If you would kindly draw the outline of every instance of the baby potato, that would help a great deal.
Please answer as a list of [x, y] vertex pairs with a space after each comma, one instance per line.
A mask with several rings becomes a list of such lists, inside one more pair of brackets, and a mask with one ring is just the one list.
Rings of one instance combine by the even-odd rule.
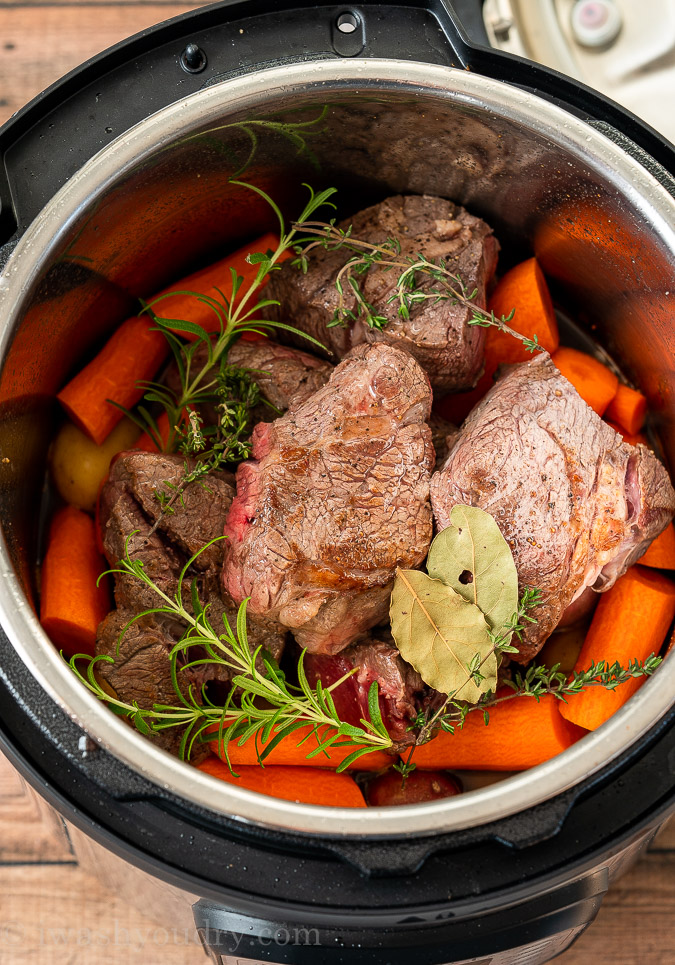
[[411, 771], [403, 785], [401, 774], [392, 769], [371, 782], [366, 793], [369, 806], [390, 806], [420, 803], [461, 794], [461, 788], [451, 775], [433, 771]]
[[58, 492], [67, 503], [87, 512], [94, 512], [99, 486], [108, 472], [111, 459], [115, 454], [132, 446], [140, 434], [138, 427], [130, 419], [124, 418], [109, 435], [101, 445], [97, 445], [69, 421], [64, 423], [53, 444], [50, 461], [52, 478]]
[[547, 667], [552, 667], [556, 664], [560, 664], [559, 671], [563, 673], [571, 673], [574, 667], [584, 642], [587, 630], [587, 625], [577, 625], [554, 633], [546, 642], [537, 657], [537, 661]]

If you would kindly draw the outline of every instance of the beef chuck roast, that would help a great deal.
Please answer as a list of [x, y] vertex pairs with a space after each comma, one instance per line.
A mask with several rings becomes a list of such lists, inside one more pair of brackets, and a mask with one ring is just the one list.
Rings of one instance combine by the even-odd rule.
[[363, 632], [386, 618], [395, 568], [419, 565], [426, 556], [433, 529], [427, 488], [434, 459], [430, 430], [424, 421], [430, 412], [431, 394], [427, 378], [411, 355], [383, 343], [356, 348], [333, 372], [327, 385], [271, 425], [257, 425], [253, 435], [253, 460], [238, 466], [237, 495], [229, 511], [223, 577], [225, 588], [236, 602], [250, 596], [249, 613], [264, 615], [293, 630], [298, 641], [311, 651], [338, 652]]
[[362, 719], [369, 719], [368, 694], [373, 681], [378, 683], [379, 705], [384, 724], [398, 751], [413, 743], [415, 738], [410, 728], [418, 713], [433, 702], [439, 703], [446, 698], [427, 686], [417, 672], [401, 656], [387, 630], [375, 630], [366, 638], [333, 655], [321, 654], [305, 654], [304, 666], [310, 685], [315, 687], [319, 678], [324, 687], [328, 687], [356, 668], [356, 672], [331, 693], [341, 720], [359, 726]]
[[[149, 533], [161, 510], [154, 493], [168, 484], [178, 486], [184, 470], [183, 456], [140, 452], [127, 452], [116, 459], [100, 497], [100, 521], [105, 555], [111, 566], [116, 567], [127, 546], [130, 558], [142, 560], [146, 572], [162, 591], [173, 598], [178, 589], [180, 573], [190, 557], [211, 540], [222, 535], [225, 519], [234, 494], [232, 475], [223, 471], [185, 488], [182, 501], [175, 501], [174, 512], [161, 517], [155, 533]], [[129, 574], [115, 574], [115, 597], [117, 608], [98, 627], [96, 653], [114, 657], [115, 664], [100, 664], [101, 677], [123, 699], [150, 710], [154, 703], [175, 703], [176, 695], [171, 681], [169, 653], [186, 628], [181, 622], [162, 615], [149, 615], [131, 625], [120, 642], [119, 633], [134, 616], [162, 602], [153, 589]], [[195, 578], [201, 605], [208, 605], [209, 621], [216, 632], [222, 632], [224, 619], [235, 630], [237, 607], [223, 596], [220, 578], [223, 556], [222, 541], [211, 546], [196, 559], [186, 578], [183, 599], [186, 609], [192, 610], [190, 587]], [[178, 681], [185, 693], [191, 684], [198, 700], [203, 685], [211, 681], [227, 682], [231, 675], [229, 669], [215, 663], [178, 671]], [[260, 621], [248, 619], [248, 641], [252, 650], [263, 645], [276, 660], [280, 658], [287, 634]], [[180, 728], [153, 738], [164, 748], [176, 751], [181, 737]], [[181, 665], [202, 655], [197, 647], [192, 647]]]
[[[328, 327], [339, 301], [335, 282], [338, 272], [353, 254], [345, 249], [331, 250], [313, 249], [306, 274], [289, 264], [271, 276], [266, 294], [281, 303], [276, 312], [279, 319], [312, 335], [335, 356], [342, 359], [353, 346], [365, 342], [383, 341], [407, 350], [416, 358], [428, 374], [435, 392], [459, 391], [471, 388], [481, 374], [484, 352], [485, 329], [466, 325], [471, 312], [466, 306], [448, 301], [425, 300], [413, 306], [408, 319], [399, 317], [396, 303], [389, 301], [401, 271], [373, 266], [359, 279], [364, 296], [377, 312], [390, 320], [382, 332], [367, 327], [360, 320], [347, 327]], [[477, 289], [474, 305], [485, 307], [485, 288], [495, 269], [499, 246], [487, 224], [451, 202], [437, 197], [411, 195], [391, 197], [358, 213], [340, 224], [344, 230], [351, 224], [353, 237], [379, 244], [392, 236], [400, 241], [402, 257], [421, 254], [433, 261], [443, 258], [452, 272], [460, 275], [469, 292]], [[345, 287], [345, 308], [355, 310], [355, 296]], [[420, 288], [429, 288], [432, 277], [419, 274]], [[289, 337], [285, 332], [278, 335], [285, 340]]]
[[[300, 350], [279, 343], [269, 337], [256, 341], [239, 340], [230, 348], [227, 358], [228, 364], [248, 371], [252, 379], [259, 386], [262, 396], [271, 405], [259, 404], [252, 413], [251, 426], [260, 421], [269, 422], [288, 409], [292, 401], [302, 401], [327, 382], [333, 367], [331, 363]], [[168, 388], [176, 394], [180, 392], [181, 384], [175, 364], [169, 370], [165, 380]], [[193, 369], [197, 371], [207, 363], [207, 348], [202, 344], [195, 351], [192, 362]], [[219, 416], [211, 405], [202, 407], [205, 424], [214, 424]], [[205, 383], [209, 383], [215, 374], [213, 368], [204, 378]]]
[[533, 613], [539, 622], [526, 630], [516, 660], [525, 662], [535, 655], [557, 624], [565, 608], [589, 586], [598, 591], [607, 590], [666, 526], [675, 512], [675, 495], [666, 470], [652, 452], [643, 446], [631, 447], [585, 403], [544, 352], [528, 362], [511, 367], [467, 418], [444, 466], [431, 479], [431, 497], [437, 528], [446, 528], [454, 504], [478, 506], [493, 515], [513, 552], [521, 588], [540, 588], [543, 602]]
[[[228, 363], [249, 370], [253, 379], [258, 385], [263, 396], [277, 409], [283, 412], [289, 408], [292, 402], [302, 402], [328, 381], [333, 368], [330, 363], [299, 350], [280, 344], [270, 338], [254, 342], [240, 340], [233, 345], [228, 354]], [[264, 421], [271, 421], [272, 415]]]

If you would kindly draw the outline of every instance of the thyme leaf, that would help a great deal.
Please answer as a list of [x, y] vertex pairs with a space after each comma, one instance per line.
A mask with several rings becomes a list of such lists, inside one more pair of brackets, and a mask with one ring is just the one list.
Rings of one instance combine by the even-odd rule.
[[333, 220], [329, 222], [302, 220], [293, 226], [303, 235], [294, 246], [296, 257], [292, 263], [306, 273], [311, 252], [319, 248], [329, 251], [343, 249], [354, 253], [338, 272], [335, 283], [338, 293], [338, 304], [329, 326], [346, 326], [359, 319], [372, 328], [382, 330], [390, 321], [389, 317], [378, 313], [373, 305], [365, 297], [359, 279], [375, 266], [385, 271], [397, 270], [397, 277], [393, 292], [387, 302], [396, 304], [398, 317], [408, 320], [417, 306], [428, 301], [435, 303], [444, 301], [465, 306], [470, 312], [467, 324], [471, 326], [490, 327], [506, 332], [521, 341], [528, 351], [535, 352], [541, 348], [536, 335], [532, 338], [524, 337], [507, 324], [514, 318], [515, 308], [508, 314], [497, 317], [494, 312], [476, 305], [477, 289], [470, 291], [459, 274], [453, 271], [443, 257], [431, 261], [422, 252], [404, 256], [398, 239], [391, 237], [378, 244], [354, 237], [351, 226], [346, 229], [338, 227]]

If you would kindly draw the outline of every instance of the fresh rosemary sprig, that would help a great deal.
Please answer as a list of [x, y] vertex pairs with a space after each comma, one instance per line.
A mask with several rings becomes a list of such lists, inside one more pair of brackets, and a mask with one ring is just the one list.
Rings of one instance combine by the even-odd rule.
[[[297, 223], [293, 226], [304, 235], [295, 246], [296, 258], [292, 264], [306, 272], [310, 253], [318, 247], [329, 251], [344, 249], [355, 253], [338, 272], [335, 283], [338, 293], [338, 304], [329, 326], [346, 325], [359, 319], [372, 328], [381, 330], [391, 321], [387, 316], [377, 313], [373, 305], [365, 298], [358, 279], [376, 265], [384, 271], [398, 270], [398, 275], [393, 293], [388, 299], [388, 303], [398, 303], [398, 316], [407, 320], [416, 306], [427, 301], [438, 302], [445, 301], [466, 306], [472, 312], [466, 324], [473, 326], [497, 328], [520, 340], [528, 351], [533, 352], [541, 348], [536, 336], [528, 338], [518, 333], [508, 325], [515, 313], [515, 307], [508, 315], [497, 317], [494, 313], [474, 304], [479, 290], [469, 291], [460, 275], [450, 270], [445, 259], [429, 260], [421, 253], [402, 255], [400, 241], [391, 237], [378, 245], [353, 237], [352, 228], [341, 229], [333, 222], [306, 221]], [[354, 300], [354, 308], [348, 308], [345, 292], [350, 292]]]
[[[292, 684], [262, 646], [251, 651], [248, 644], [246, 624], [246, 600], [239, 607], [235, 631], [223, 616], [223, 632], [216, 632], [209, 619], [208, 606], [201, 605], [194, 580], [187, 594], [185, 586], [189, 570], [202, 552], [225, 536], [209, 542], [184, 565], [174, 597], [167, 595], [152, 581], [141, 560], [129, 557], [129, 542], [133, 532], [126, 540], [125, 554], [118, 567], [109, 572], [133, 576], [152, 589], [159, 598], [158, 606], [139, 613], [123, 628], [119, 640], [134, 622], [149, 615], [165, 616], [182, 623], [186, 629], [169, 654], [172, 679], [178, 702], [174, 705], [158, 704], [149, 709], [117, 698], [104, 689], [97, 678], [96, 669], [100, 663], [115, 663], [113, 656], [76, 654], [68, 663], [84, 685], [117, 713], [130, 718], [140, 732], [147, 735], [175, 728], [183, 729], [179, 756], [189, 759], [196, 741], [218, 740], [229, 766], [229, 747], [233, 740], [241, 744], [253, 738], [260, 764], [279, 741], [303, 727], [310, 727], [301, 743], [308, 743], [308, 758], [317, 757], [330, 748], [355, 747], [337, 769], [341, 771], [365, 754], [393, 746], [379, 712], [378, 683], [372, 683], [369, 694], [369, 719], [356, 726], [343, 722], [338, 715], [332, 694], [355, 670], [348, 673], [328, 687], [309, 685], [303, 666], [304, 651], [298, 662], [298, 685]], [[181, 688], [180, 671], [204, 664], [223, 666], [230, 671], [232, 688], [224, 705], [213, 704], [203, 687], [197, 694], [192, 686]], [[206, 656], [190, 660], [190, 649], [197, 646]], [[189, 660], [181, 667], [178, 661], [186, 656]], [[191, 610], [185, 606], [185, 596], [191, 601]], [[257, 669], [260, 660], [265, 670]]]

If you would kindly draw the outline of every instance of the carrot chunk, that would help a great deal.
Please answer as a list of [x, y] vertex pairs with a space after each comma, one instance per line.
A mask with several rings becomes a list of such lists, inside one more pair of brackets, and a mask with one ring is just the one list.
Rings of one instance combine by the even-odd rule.
[[[303, 766], [326, 768], [337, 768], [341, 762], [358, 748], [356, 745], [345, 747], [333, 747], [311, 758], [306, 757], [317, 745], [316, 738], [309, 736], [312, 728], [309, 724], [306, 728], [300, 728], [279, 742], [264, 760], [264, 765]], [[229, 758], [234, 770], [238, 771], [241, 766], [259, 766], [255, 744], [252, 738], [240, 747], [235, 740], [230, 742], [228, 748]], [[376, 771], [391, 765], [397, 759], [381, 751], [374, 751], [361, 757], [349, 767], [358, 770]], [[211, 741], [210, 746], [213, 752], [224, 760], [225, 756], [218, 739]], [[322, 739], [329, 735], [324, 733]]]
[[[559, 334], [554, 308], [545, 278], [535, 258], [531, 258], [510, 269], [499, 281], [488, 302], [488, 308], [498, 317], [507, 316], [515, 309], [514, 317], [508, 324], [513, 330], [526, 337], [532, 339], [536, 336], [543, 349], [552, 354], [559, 346]], [[475, 388], [469, 391], [446, 396], [435, 405], [435, 410], [445, 418], [457, 424], [461, 423], [472, 409], [484, 396], [493, 384], [495, 372], [500, 364], [511, 364], [530, 360], [532, 355], [517, 338], [490, 327], [486, 333], [484, 372]]]
[[647, 410], [647, 401], [643, 394], [620, 383], [614, 397], [604, 412], [607, 419], [617, 424], [631, 436], [635, 436], [643, 428]]
[[644, 555], [640, 558], [639, 563], [652, 568], [663, 569], [675, 569], [675, 528], [671, 523], [651, 544]]
[[619, 384], [617, 376], [613, 373], [602, 363], [588, 354], [566, 347], [557, 350], [552, 356], [552, 360], [563, 376], [569, 380], [582, 398], [598, 415], [602, 416], [615, 395]]
[[[632, 659], [643, 660], [660, 650], [669, 627], [675, 617], [675, 584], [663, 575], [641, 566], [632, 566], [607, 593], [602, 594], [575, 667], [576, 671], [586, 670], [592, 663], [603, 660], [612, 664], [617, 661], [626, 668]], [[567, 698], [567, 703], [560, 703], [560, 713], [567, 720], [589, 730], [598, 728], [635, 693], [646, 679], [642, 677], [630, 680], [611, 691], [597, 685]]]
[[[152, 379], [169, 354], [169, 345], [164, 335], [155, 329], [154, 322], [146, 316], [129, 318], [113, 334], [98, 355], [59, 392], [57, 397], [73, 422], [99, 446], [122, 418], [123, 412], [107, 400], [131, 409], [140, 399], [145, 391], [136, 384]], [[246, 256], [252, 251], [275, 249], [279, 242], [278, 235], [267, 233], [255, 241], [211, 265], [171, 285], [159, 295], [164, 295], [176, 291], [189, 291], [223, 300], [216, 288], [220, 288], [227, 297], [232, 290], [231, 267], [245, 280], [240, 292], [245, 292], [257, 273], [258, 266], [246, 263]], [[218, 331], [220, 323], [217, 313], [191, 294], [175, 294], [156, 303], [151, 299], [153, 313], [164, 319], [179, 319], [200, 325], [208, 332]], [[194, 340], [195, 336], [180, 332], [181, 336]]]
[[[442, 731], [428, 743], [416, 749], [413, 759], [420, 769], [455, 769], [509, 771], [522, 770], [538, 765], [568, 748], [586, 732], [560, 717], [556, 698], [551, 695], [543, 695], [539, 702], [528, 696], [515, 696], [491, 708], [489, 724], [485, 725], [482, 714], [479, 710], [469, 714], [462, 729], [456, 729], [454, 735]], [[499, 697], [508, 695], [511, 691], [505, 690], [498, 693]]]
[[73, 378], [58, 394], [57, 398], [73, 422], [99, 446], [123, 417], [123, 412], [108, 401], [109, 399], [127, 408], [133, 407], [141, 398], [143, 390], [137, 387], [137, 382], [151, 380], [168, 355], [169, 346], [164, 334], [153, 329], [154, 323], [145, 316], [129, 318], [113, 334], [98, 355]]
[[42, 626], [53, 642], [68, 658], [79, 652], [94, 654], [97, 627], [112, 607], [107, 578], [97, 586], [97, 579], [106, 567], [105, 561], [97, 550], [94, 523], [90, 516], [72, 506], [67, 506], [56, 513], [51, 524], [46, 555], [42, 567], [41, 601], [40, 616]]
[[[174, 292], [195, 292], [222, 302], [218, 289], [229, 299], [232, 292], [231, 268], [244, 280], [234, 305], [254, 280], [259, 266], [250, 264], [245, 260], [251, 252], [275, 251], [279, 244], [279, 236], [272, 232], [268, 232], [215, 263], [204, 268], [167, 287], [150, 301], [153, 313], [166, 320], [177, 319], [191, 322], [200, 326], [207, 332], [214, 333], [220, 331], [220, 321], [215, 311], [202, 301], [189, 294], [173, 294], [169, 297], [161, 297]], [[181, 336], [192, 342], [195, 338], [192, 334], [180, 332]], [[292, 256], [292, 252], [285, 252], [278, 262]], [[254, 306], [257, 301], [255, 297], [246, 308]]]
[[[531, 258], [513, 267], [501, 278], [488, 302], [488, 309], [498, 317], [507, 316], [515, 308], [515, 313], [509, 325], [513, 330], [530, 339], [536, 336], [542, 348], [552, 354], [559, 347], [559, 333], [554, 308], [545, 278], [535, 258]], [[491, 328], [487, 331], [486, 350], [486, 370], [493, 374], [499, 364], [526, 361], [532, 357], [532, 353], [527, 350], [520, 341], [507, 333]]]
[[211, 757], [198, 765], [198, 769], [231, 784], [274, 797], [296, 802], [341, 807], [365, 807], [366, 803], [358, 786], [348, 775], [318, 768], [290, 766], [244, 766], [235, 768], [239, 777], [233, 776], [226, 764], [216, 757]]

